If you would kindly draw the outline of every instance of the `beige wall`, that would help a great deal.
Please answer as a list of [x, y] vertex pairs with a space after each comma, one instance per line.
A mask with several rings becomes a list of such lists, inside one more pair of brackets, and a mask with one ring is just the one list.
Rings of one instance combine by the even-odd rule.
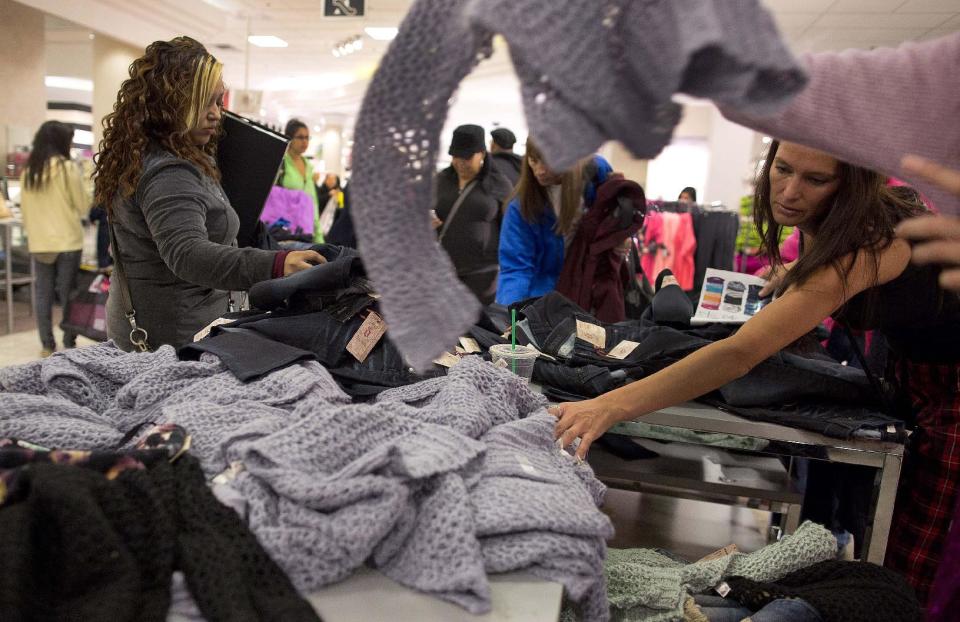
[[93, 80], [94, 86], [92, 112], [93, 116], [94, 152], [96, 152], [102, 136], [102, 118], [112, 111], [120, 86], [129, 76], [129, 65], [143, 54], [144, 50], [98, 33], [93, 42]]
[[4, 165], [7, 149], [31, 141], [33, 134], [46, 117], [44, 33], [44, 13], [10, 0], [0, 0], [0, 83], [3, 87], [3, 94], [0, 98], [0, 146]]

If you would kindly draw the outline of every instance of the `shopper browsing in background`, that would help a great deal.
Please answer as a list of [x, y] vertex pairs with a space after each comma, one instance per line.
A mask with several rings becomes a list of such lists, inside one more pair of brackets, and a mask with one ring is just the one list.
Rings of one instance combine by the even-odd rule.
[[436, 180], [435, 226], [441, 245], [450, 257], [459, 278], [483, 304], [493, 303], [496, 294], [499, 265], [498, 254], [502, 208], [511, 191], [510, 181], [496, 170], [485, 148], [485, 134], [482, 127], [475, 125], [461, 125], [454, 130], [449, 152], [452, 157], [451, 165], [438, 173]]
[[[340, 177], [333, 173], [327, 173], [322, 184], [318, 186], [317, 193], [318, 203], [321, 207], [325, 206], [331, 197], [338, 198], [342, 191]], [[315, 176], [320, 174], [315, 173]]]
[[504, 217], [499, 248], [500, 274], [496, 302], [507, 305], [528, 298], [542, 295], [554, 289], [563, 265], [565, 246], [573, 237], [579, 219], [585, 208], [593, 203], [598, 186], [604, 182], [612, 171], [608, 162], [598, 155], [583, 161], [572, 170], [560, 173], [552, 171], [545, 162], [542, 154], [532, 140], [528, 140], [519, 181]]
[[[52, 309], [55, 297], [59, 299], [66, 315], [68, 299], [75, 286], [80, 265], [83, 242], [82, 219], [87, 215], [91, 199], [80, 170], [69, 158], [74, 132], [72, 127], [57, 121], [47, 121], [41, 125], [34, 138], [32, 148], [21, 178], [21, 208], [29, 251], [35, 263], [35, 309], [39, 334], [42, 346], [41, 356], [47, 357], [57, 349], [52, 327]], [[74, 348], [76, 335], [64, 332], [63, 347]]]
[[[773, 142], [756, 188], [755, 216], [774, 270], [772, 286], [781, 294], [730, 337], [709, 345], [664, 370], [592, 400], [563, 404], [551, 410], [558, 418], [556, 432], [565, 446], [581, 438], [577, 454], [584, 457], [591, 443], [615, 424], [704, 395], [747, 373], [751, 368], [807, 333], [831, 315], [855, 328], [879, 330], [888, 339], [902, 386], [915, 408], [916, 425], [905, 460], [888, 548], [887, 565], [905, 575], [923, 600], [933, 577], [950, 518], [960, 472], [960, 397], [955, 383], [960, 369], [960, 296], [939, 289], [936, 270], [910, 264], [910, 246], [894, 236], [894, 227], [901, 221], [926, 212], [924, 205], [899, 189], [886, 187], [886, 176], [840, 162], [825, 153], [795, 144]], [[777, 250], [780, 227], [797, 226], [803, 235], [802, 254], [796, 262], [784, 265]]]
[[513, 148], [516, 141], [516, 137], [513, 132], [506, 128], [498, 128], [491, 132], [490, 152], [494, 167], [510, 181], [512, 187], [516, 187], [520, 174], [522, 158], [513, 152]]
[[195, 333], [228, 311], [228, 291], [246, 290], [256, 282], [293, 273], [324, 261], [315, 251], [272, 251], [235, 247], [239, 220], [220, 185], [214, 154], [223, 106], [222, 66], [200, 43], [186, 36], [153, 43], [130, 65], [130, 77], [121, 86], [113, 112], [104, 119], [104, 134], [96, 160], [96, 203], [106, 206], [115, 238], [112, 250], [116, 266], [107, 307], [107, 334], [124, 350], [133, 350], [127, 313], [134, 312], [136, 325], [146, 331], [150, 349], [166, 344], [178, 346], [189, 342]]
[[298, 119], [290, 119], [285, 126], [284, 133], [290, 140], [277, 184], [287, 189], [302, 191], [310, 197], [314, 207], [314, 234], [313, 239], [315, 243], [322, 243], [324, 239], [320, 224], [320, 211], [325, 204], [319, 202], [312, 165], [304, 156], [309, 144], [310, 134], [307, 125]]
[[685, 187], [680, 193], [678, 197], [678, 202], [687, 203], [697, 203], [697, 194], [695, 188], [691, 187]]

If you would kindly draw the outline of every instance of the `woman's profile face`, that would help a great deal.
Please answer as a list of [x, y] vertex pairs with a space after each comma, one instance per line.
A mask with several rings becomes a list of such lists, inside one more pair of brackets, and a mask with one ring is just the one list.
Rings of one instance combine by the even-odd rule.
[[780, 144], [771, 167], [769, 177], [771, 205], [774, 220], [781, 226], [802, 226], [814, 222], [829, 206], [834, 195], [839, 187], [839, 162], [828, 154], [793, 143], [784, 142]]
[[538, 182], [542, 186], [552, 186], [560, 184], [562, 180], [561, 175], [554, 172], [541, 160], [529, 154], [527, 158], [532, 171]]
[[199, 119], [198, 126], [189, 131], [190, 138], [194, 145], [201, 147], [205, 146], [212, 138], [216, 133], [222, 117], [223, 101], [225, 90], [224, 83], [220, 81], [211, 96]]

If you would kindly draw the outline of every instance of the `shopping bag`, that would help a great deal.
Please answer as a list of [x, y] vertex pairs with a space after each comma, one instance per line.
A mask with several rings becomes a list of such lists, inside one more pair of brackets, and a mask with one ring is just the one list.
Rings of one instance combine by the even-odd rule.
[[64, 318], [60, 325], [63, 331], [83, 336], [96, 341], [106, 341], [106, 307], [110, 284], [110, 277], [103, 273], [82, 269], [78, 275], [77, 286], [70, 298], [64, 312]]

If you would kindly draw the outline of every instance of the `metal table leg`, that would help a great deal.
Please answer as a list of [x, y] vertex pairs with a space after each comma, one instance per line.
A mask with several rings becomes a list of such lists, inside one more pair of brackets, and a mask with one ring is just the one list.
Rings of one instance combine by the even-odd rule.
[[878, 474], [878, 484], [875, 488], [874, 511], [872, 525], [868, 526], [863, 549], [866, 553], [866, 561], [882, 565], [884, 561], [891, 526], [895, 500], [902, 464], [902, 457], [894, 454], [886, 454]]
[[14, 328], [13, 280], [12, 263], [12, 227], [8, 224], [3, 224], [4, 231], [5, 275], [5, 292], [7, 311], [7, 334], [12, 333]]

